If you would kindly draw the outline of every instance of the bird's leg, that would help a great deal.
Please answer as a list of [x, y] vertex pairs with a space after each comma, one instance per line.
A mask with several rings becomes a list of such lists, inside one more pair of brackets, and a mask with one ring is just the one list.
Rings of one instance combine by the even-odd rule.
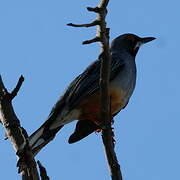
[[[114, 139], [115, 135], [113, 129], [115, 128], [111, 127], [110, 127], [112, 135], [111, 136], [112, 140], [111, 138], [113, 144], [117, 143], [116, 142], [115, 137]], [[95, 130], [95, 133], [99, 133], [102, 132], [102, 129], [99, 129]], [[114, 120], [112, 115], [111, 120], [111, 126], [114, 124]]]

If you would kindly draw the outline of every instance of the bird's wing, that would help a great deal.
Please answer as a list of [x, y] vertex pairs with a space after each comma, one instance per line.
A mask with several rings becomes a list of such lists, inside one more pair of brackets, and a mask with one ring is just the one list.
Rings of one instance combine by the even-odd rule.
[[[63, 95], [60, 99], [55, 105], [52, 110], [49, 116], [49, 118], [53, 116], [54, 118], [62, 109], [62, 104], [64, 104], [70, 110], [74, 108], [82, 99], [88, 96], [89, 96], [98, 90], [99, 90], [99, 86], [100, 70], [101, 60], [97, 59], [99, 60], [94, 61], [86, 70], [72, 81]], [[114, 79], [119, 72], [122, 71], [123, 68], [125, 63], [124, 64], [124, 60], [120, 58], [117, 54], [112, 54], [111, 58], [110, 75], [110, 81]]]
[[[82, 99], [88, 96], [89, 96], [98, 90], [99, 90], [100, 87], [99, 86], [100, 72], [101, 60], [97, 60], [89, 66], [81, 75], [79, 75], [77, 79], [71, 83], [69, 92], [67, 95], [66, 101], [67, 101], [70, 107], [70, 108], [74, 108]], [[113, 80], [116, 75], [121, 71], [124, 66], [124, 61], [121, 59], [115, 54], [113, 55], [112, 56], [110, 70], [110, 81]]]

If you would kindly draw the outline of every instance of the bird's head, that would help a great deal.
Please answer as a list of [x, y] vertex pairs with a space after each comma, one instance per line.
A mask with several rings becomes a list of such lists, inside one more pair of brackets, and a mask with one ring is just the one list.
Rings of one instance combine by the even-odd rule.
[[139, 37], [136, 35], [128, 33], [129, 34], [125, 34], [121, 35], [113, 40], [111, 45], [111, 49], [116, 51], [120, 51], [124, 50], [128, 52], [133, 56], [135, 57], [141, 45], [145, 44], [146, 43], [156, 39], [157, 38], [151, 37], [145, 37], [143, 38]]

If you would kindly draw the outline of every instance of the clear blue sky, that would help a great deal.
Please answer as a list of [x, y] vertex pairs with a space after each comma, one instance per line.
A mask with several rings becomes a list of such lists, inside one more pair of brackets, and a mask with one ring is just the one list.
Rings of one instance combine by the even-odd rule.
[[[128, 32], [134, 33], [140, 36], [153, 36], [158, 39], [150, 43], [141, 48], [136, 58], [138, 73], [136, 89], [128, 105], [115, 119], [116, 149], [117, 155], [121, 165], [123, 175], [125, 180], [179, 180], [180, 144], [179, 140], [180, 134], [179, 106], [180, 92], [179, 78], [180, 56], [179, 52], [180, 32], [179, 18], [180, 14], [179, 8], [180, 4], [178, 0], [170, 1], [157, 0], [145, 1], [141, 0], [137, 1], [132, 1], [128, 0], [124, 1], [110, 1], [109, 6], [109, 12], [107, 20], [108, 25], [111, 29], [111, 39], [121, 34]], [[25, 81], [20, 92], [14, 101], [14, 106], [17, 114], [21, 121], [22, 125], [30, 134], [44, 122], [50, 111], [53, 105], [70, 82], [91, 62], [95, 60], [99, 53], [99, 44], [94, 44], [85, 46], [81, 45], [82, 41], [94, 37], [95, 33], [95, 28], [75, 28], [67, 27], [66, 24], [71, 22], [76, 23], [86, 23], [91, 21], [95, 18], [95, 14], [86, 11], [85, 7], [90, 6], [95, 6], [99, 1], [85, 1], [81, 0], [71, 1], [60, 1], [34, 0], [28, 1], [18, 0], [14, 1], [10, 0], [6, 1], [0, 0], [0, 57], [1, 63], [0, 70], [7, 87], [11, 90], [15, 85], [20, 75], [24, 75]], [[68, 145], [67, 140], [74, 128], [75, 123], [71, 123], [64, 128], [57, 136], [55, 140], [46, 147], [37, 157], [46, 167], [49, 175], [53, 180], [61, 179], [66, 180], [74, 179], [83, 180], [101, 179], [106, 180], [110, 179], [105, 158], [100, 134], [93, 134], [87, 138], [73, 145]], [[3, 140], [4, 134], [3, 128], [0, 128], [0, 164], [1, 168], [0, 179], [19, 179], [16, 167], [16, 158], [13, 150], [9, 142]]]

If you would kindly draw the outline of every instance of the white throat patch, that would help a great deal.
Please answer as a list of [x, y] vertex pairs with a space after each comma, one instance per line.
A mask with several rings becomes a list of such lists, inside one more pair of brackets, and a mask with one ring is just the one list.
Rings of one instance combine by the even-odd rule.
[[140, 46], [143, 45], [143, 43], [139, 41], [136, 43], [136, 44], [134, 49], [142, 47]]

